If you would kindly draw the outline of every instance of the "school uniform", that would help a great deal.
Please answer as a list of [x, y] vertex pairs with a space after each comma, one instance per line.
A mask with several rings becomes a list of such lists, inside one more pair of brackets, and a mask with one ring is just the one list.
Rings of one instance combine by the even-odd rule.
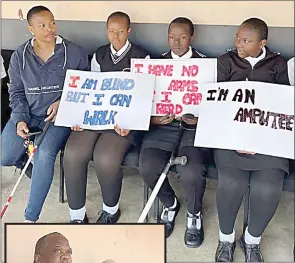
[[[150, 58], [148, 52], [136, 45], [132, 43], [127, 40], [124, 46], [117, 52], [111, 44], [106, 45], [99, 47], [93, 56], [91, 63], [91, 71], [100, 72], [121, 71], [125, 71], [130, 72], [130, 66], [132, 58]], [[123, 139], [128, 139], [133, 145], [137, 145], [140, 143], [141, 139], [142, 132], [138, 131], [132, 131]], [[99, 132], [111, 132], [116, 133], [112, 130], [107, 130]]]
[[[218, 60], [218, 82], [231, 81], [257, 81], [269, 83], [273, 83], [286, 85], [290, 85], [288, 74], [287, 64], [282, 57], [278, 54], [270, 51], [268, 47], [265, 47], [262, 54], [257, 58], [253, 58], [243, 59], [239, 58], [236, 50], [232, 50], [222, 56]], [[216, 165], [219, 167], [224, 166], [232, 167], [245, 170], [257, 170], [270, 168], [273, 169], [281, 169], [288, 173], [289, 173], [289, 163], [288, 159], [278, 157], [262, 155], [262, 154], [249, 155], [241, 154], [235, 151], [229, 150], [221, 150], [219, 149], [214, 151]]]
[[[194, 147], [194, 143], [195, 129], [191, 130], [185, 130], [181, 141], [178, 156], [186, 155], [188, 159], [186, 166], [175, 166], [183, 189], [187, 204], [188, 212], [192, 215], [201, 213], [202, 199], [204, 194], [206, 181], [204, 177], [211, 150], [209, 149]], [[166, 163], [169, 159], [171, 153], [177, 141], [180, 130], [180, 122], [176, 120], [167, 125], [157, 125], [151, 124], [150, 129], [144, 136], [143, 139], [139, 162], [139, 170], [145, 181], [151, 189], [153, 189]], [[175, 193], [167, 178], [166, 178], [158, 194], [159, 197], [164, 206], [161, 222], [166, 224], [166, 238], [172, 233], [174, 226], [174, 222], [176, 214], [173, 220], [165, 215], [165, 208], [172, 207], [176, 199]], [[180, 57], [170, 51], [162, 55], [161, 59], [178, 59], [199, 58], [206, 57], [190, 47], [187, 53]], [[197, 242], [191, 240], [197, 238], [193, 237], [185, 238], [185, 243], [189, 246], [195, 247], [200, 245], [203, 240], [203, 228], [201, 228], [198, 233], [193, 235], [198, 235]], [[179, 201], [175, 208], [175, 214], [179, 212]]]
[[[87, 223], [88, 220], [85, 212], [87, 173], [87, 166], [90, 160], [93, 159], [96, 172], [102, 193], [103, 203], [103, 210], [99, 212], [99, 217], [97, 223], [103, 224], [108, 223], [116, 223], [120, 217], [119, 202], [123, 176], [121, 166], [123, 160], [126, 153], [132, 144], [135, 145], [140, 142], [142, 132], [136, 131], [132, 131], [126, 136], [120, 136], [114, 130], [98, 131], [85, 130], [81, 132], [73, 132], [68, 141], [64, 159], [66, 184], [71, 221]], [[124, 46], [117, 52], [111, 44], [106, 45], [99, 47], [93, 56], [91, 63], [91, 71], [101, 72], [120, 71], [130, 71], [131, 58], [149, 58], [148, 53], [144, 50], [127, 40]], [[82, 154], [79, 148], [80, 145], [84, 145]]]
[[[148, 133], [146, 133], [143, 139], [142, 145], [142, 149], [149, 148], [158, 148], [167, 151], [171, 152], [173, 149], [176, 141], [178, 137], [179, 131], [180, 122], [174, 119], [170, 124], [166, 125], [155, 125], [151, 124], [150, 128]], [[202, 54], [190, 47], [189, 51], [181, 57], [180, 57], [175, 54], [170, 50], [170, 51], [161, 55], [160, 59], [179, 59], [198, 58], [202, 58], [206, 56]], [[181, 143], [181, 147], [188, 146], [193, 146], [194, 141], [194, 137], [195, 131], [186, 131], [183, 136]]]
[[[244, 235], [249, 239], [254, 240], [258, 243], [247, 243], [250, 244], [259, 244], [261, 235], [273, 216], [277, 208], [282, 190], [285, 174], [289, 174], [289, 160], [284, 158], [270, 156], [259, 154], [252, 155], [239, 153], [233, 150], [228, 150], [214, 149], [214, 156], [218, 174], [218, 183], [216, 192], [217, 198], [217, 206], [220, 230], [223, 241], [219, 243], [216, 254], [219, 260], [229, 261], [228, 254], [222, 257], [223, 249], [227, 249], [234, 250], [235, 245], [228, 245], [234, 243], [234, 227], [235, 221], [241, 202], [249, 184], [250, 188], [250, 210], [248, 222], [248, 226], [240, 240], [241, 244], [245, 247], [245, 239]], [[218, 58], [218, 82], [233, 81], [258, 81], [262, 82], [289, 85], [287, 64], [279, 54], [273, 52], [266, 46], [257, 58], [248, 57], [243, 59], [239, 57], [236, 49], [230, 50], [225, 54]], [[262, 261], [263, 259], [258, 246], [253, 245], [246, 248], [245, 256], [252, 249], [257, 249], [255, 253], [256, 261]], [[229, 244], [228, 239], [232, 239]]]

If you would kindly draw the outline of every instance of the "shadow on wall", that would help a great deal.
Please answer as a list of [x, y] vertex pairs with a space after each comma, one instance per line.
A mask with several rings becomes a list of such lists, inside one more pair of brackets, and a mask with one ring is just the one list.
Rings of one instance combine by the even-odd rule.
[[[233, 48], [237, 26], [195, 25], [195, 35], [193, 45], [197, 50], [209, 57], [216, 57], [225, 53], [228, 48]], [[98, 47], [107, 43], [106, 26], [106, 22], [66, 21], [57, 21], [58, 31], [64, 37], [82, 46], [88, 50], [89, 54], [93, 54]], [[162, 53], [168, 51], [167, 36], [168, 24], [156, 24], [134, 23], [132, 26], [132, 31], [130, 36], [130, 40], [148, 50], [154, 58]], [[23, 21], [12, 19], [2, 19], [2, 49], [14, 49], [31, 37], [27, 29], [27, 24], [25, 20]], [[294, 56], [294, 28], [270, 27], [268, 45], [272, 51], [280, 53], [286, 60]]]

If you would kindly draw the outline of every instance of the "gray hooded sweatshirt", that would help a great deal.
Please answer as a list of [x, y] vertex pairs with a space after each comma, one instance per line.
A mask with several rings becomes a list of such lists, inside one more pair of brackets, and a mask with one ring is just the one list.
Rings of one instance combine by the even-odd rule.
[[9, 86], [10, 102], [10, 106], [12, 109], [11, 120], [16, 124], [21, 121], [29, 123], [31, 116], [45, 117], [48, 108], [53, 103], [60, 99], [62, 92], [67, 69], [87, 71], [89, 70], [88, 54], [83, 48], [57, 35], [54, 53], [45, 63], [34, 53], [33, 46], [34, 39], [31, 39], [22, 45], [12, 54], [8, 71], [10, 82]]

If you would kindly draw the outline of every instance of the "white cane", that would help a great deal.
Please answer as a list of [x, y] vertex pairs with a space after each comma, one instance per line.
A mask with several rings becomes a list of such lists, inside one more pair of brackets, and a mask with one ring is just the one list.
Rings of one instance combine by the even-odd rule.
[[[150, 209], [153, 204], [156, 197], [164, 181], [168, 174], [170, 167], [174, 165], [185, 165], [187, 162], [187, 156], [177, 157], [176, 156], [183, 136], [184, 130], [194, 130], [196, 126], [197, 125], [190, 125], [182, 121], [180, 124], [180, 131], [178, 136], [177, 141], [172, 152], [169, 160], [164, 169], [153, 190], [141, 214], [137, 223], [143, 223]], [[186, 118], [193, 119], [195, 115], [189, 114], [185, 114]]]
[[165, 179], [166, 178], [170, 168], [173, 165], [185, 165], [187, 162], [187, 157], [185, 156], [181, 156], [183, 157], [175, 157], [171, 158], [165, 167], [152, 192], [147, 203], [146, 204], [143, 210], [137, 223], [143, 223], [150, 209], [153, 204], [156, 197]]

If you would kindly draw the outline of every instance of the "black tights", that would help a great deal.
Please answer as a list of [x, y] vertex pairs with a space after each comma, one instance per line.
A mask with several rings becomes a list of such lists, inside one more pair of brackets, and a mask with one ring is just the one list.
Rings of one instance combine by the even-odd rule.
[[68, 140], [65, 151], [64, 163], [66, 188], [69, 207], [74, 210], [80, 209], [85, 206], [86, 196], [87, 170], [89, 161], [93, 158], [95, 170], [101, 187], [102, 195], [104, 204], [111, 207], [116, 205], [119, 200], [121, 191], [123, 174], [122, 176], [121, 165], [124, 157], [130, 146], [130, 142], [125, 138], [111, 132], [102, 133], [95, 131], [85, 130], [81, 132], [72, 132]]
[[280, 169], [267, 169], [255, 171], [249, 171], [228, 167], [218, 168], [218, 183], [216, 196], [217, 198], [217, 205], [219, 220], [220, 231], [225, 234], [231, 234], [233, 231], [236, 218], [239, 209], [244, 195], [247, 189], [249, 182], [250, 184], [250, 199], [249, 203], [250, 209], [248, 226], [248, 230], [251, 235], [256, 237], [260, 237], [275, 213], [279, 202], [283, 186], [285, 172]]

